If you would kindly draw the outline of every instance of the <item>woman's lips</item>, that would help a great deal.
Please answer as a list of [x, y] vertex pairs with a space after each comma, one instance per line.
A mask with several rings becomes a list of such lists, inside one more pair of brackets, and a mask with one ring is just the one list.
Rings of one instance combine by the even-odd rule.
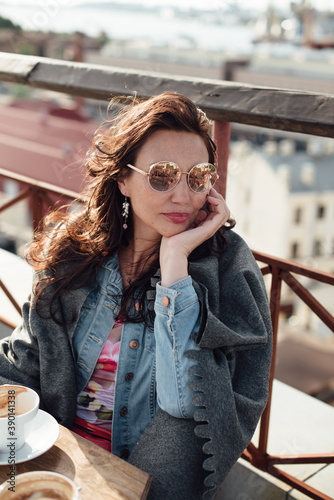
[[175, 223], [182, 223], [187, 221], [189, 217], [190, 214], [188, 213], [178, 213], [174, 212], [172, 213], [163, 213], [164, 216], [171, 221]]

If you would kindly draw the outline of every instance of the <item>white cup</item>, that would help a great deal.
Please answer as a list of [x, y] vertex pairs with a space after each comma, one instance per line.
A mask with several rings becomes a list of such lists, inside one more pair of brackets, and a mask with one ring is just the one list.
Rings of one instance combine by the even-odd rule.
[[15, 485], [11, 490], [8, 482], [4, 482], [0, 487], [0, 500], [53, 500], [79, 500], [78, 493], [78, 489], [74, 483], [67, 477], [54, 472], [44, 471], [34, 471], [21, 474], [14, 479]]
[[27, 387], [9, 384], [0, 386], [0, 453], [4, 453], [15, 456], [15, 452], [22, 447], [33, 428], [34, 421], [39, 409], [39, 395], [33, 390]]

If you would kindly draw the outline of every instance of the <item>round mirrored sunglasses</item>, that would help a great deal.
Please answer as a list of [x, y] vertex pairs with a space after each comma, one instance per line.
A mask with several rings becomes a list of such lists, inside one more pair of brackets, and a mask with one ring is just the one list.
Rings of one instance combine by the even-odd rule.
[[181, 179], [181, 175], [184, 174], [187, 176], [187, 184], [192, 191], [196, 193], [202, 193], [211, 189], [219, 177], [215, 166], [210, 163], [201, 163], [196, 165], [188, 172], [182, 172], [177, 164], [167, 161], [161, 161], [151, 165], [148, 173], [130, 164], [127, 164], [128, 167], [147, 177], [150, 186], [154, 191], [165, 192], [170, 191], [175, 188]]

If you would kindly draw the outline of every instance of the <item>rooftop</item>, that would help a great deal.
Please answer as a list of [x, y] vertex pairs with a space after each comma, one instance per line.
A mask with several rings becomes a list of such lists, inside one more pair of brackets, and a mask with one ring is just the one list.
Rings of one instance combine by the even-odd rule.
[[319, 193], [334, 191], [334, 154], [327, 155], [323, 154], [315, 155], [310, 161], [310, 156], [305, 152], [294, 152], [283, 157], [277, 154], [270, 155], [263, 153], [263, 156], [274, 171], [278, 173], [284, 169], [288, 176], [289, 189], [291, 193], [306, 193], [310, 192]]

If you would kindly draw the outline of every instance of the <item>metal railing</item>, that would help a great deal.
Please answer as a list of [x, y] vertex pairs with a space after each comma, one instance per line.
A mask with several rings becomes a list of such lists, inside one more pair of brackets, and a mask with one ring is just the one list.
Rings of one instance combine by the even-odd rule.
[[[14, 197], [0, 206], [0, 214], [17, 204], [23, 200], [28, 199], [31, 209], [33, 230], [36, 231], [44, 217], [50, 209], [61, 202], [67, 203], [75, 199], [80, 199], [79, 194], [73, 191], [68, 190], [18, 174], [8, 171], [0, 167], [0, 178], [9, 179], [19, 183], [20, 187], [19, 193]], [[0, 287], [16, 310], [21, 314], [21, 308], [0, 277]], [[0, 314], [0, 322], [13, 329], [18, 326], [9, 320], [4, 316]]]
[[257, 261], [267, 265], [261, 269], [263, 275], [271, 274], [270, 308], [274, 339], [273, 346], [273, 361], [271, 366], [270, 383], [269, 390], [270, 394], [267, 406], [262, 415], [260, 426], [259, 442], [257, 448], [252, 442], [242, 456], [256, 467], [267, 472], [314, 499], [319, 500], [331, 500], [331, 498], [295, 477], [276, 467], [276, 465], [291, 464], [313, 464], [318, 463], [323, 464], [334, 463], [334, 453], [321, 454], [271, 455], [267, 451], [271, 402], [272, 398], [272, 388], [274, 376], [280, 308], [282, 282], [285, 282], [294, 293], [334, 332], [334, 318], [300, 282], [294, 275], [305, 277], [334, 286], [334, 275], [310, 268], [292, 261], [277, 258], [258, 252], [252, 252]]
[[[213, 136], [217, 145], [220, 176], [218, 189], [224, 195], [226, 191], [227, 168], [230, 133], [230, 121], [267, 128], [334, 138], [334, 96], [305, 92], [253, 86], [228, 82], [178, 77], [158, 73], [139, 71], [135, 72], [113, 67], [91, 65], [10, 54], [0, 54], [0, 80], [22, 83], [35, 87], [63, 92], [79, 96], [108, 100], [111, 96], [135, 95], [146, 98], [158, 93], [169, 90], [180, 92], [194, 101], [214, 121]], [[251, 443], [242, 455], [256, 467], [276, 477], [315, 500], [333, 500], [332, 498], [276, 467], [279, 464], [315, 463], [334, 464], [334, 453], [301, 455], [270, 455], [267, 450], [272, 390], [274, 375], [278, 327], [281, 297], [281, 286], [284, 281], [334, 333], [334, 318], [309, 292], [294, 275], [307, 277], [334, 286], [334, 276], [294, 262], [254, 252], [256, 260], [265, 264], [261, 271], [264, 275], [271, 274], [270, 306], [274, 335], [274, 348], [270, 379], [270, 397], [260, 422], [260, 434], [258, 446]], [[5, 171], [0, 169], [0, 175], [20, 181], [26, 188], [13, 200], [0, 208], [0, 212], [27, 196], [31, 196], [33, 200], [33, 211], [34, 227], [38, 226], [41, 217], [53, 203], [48, 193], [76, 198], [77, 194]]]

